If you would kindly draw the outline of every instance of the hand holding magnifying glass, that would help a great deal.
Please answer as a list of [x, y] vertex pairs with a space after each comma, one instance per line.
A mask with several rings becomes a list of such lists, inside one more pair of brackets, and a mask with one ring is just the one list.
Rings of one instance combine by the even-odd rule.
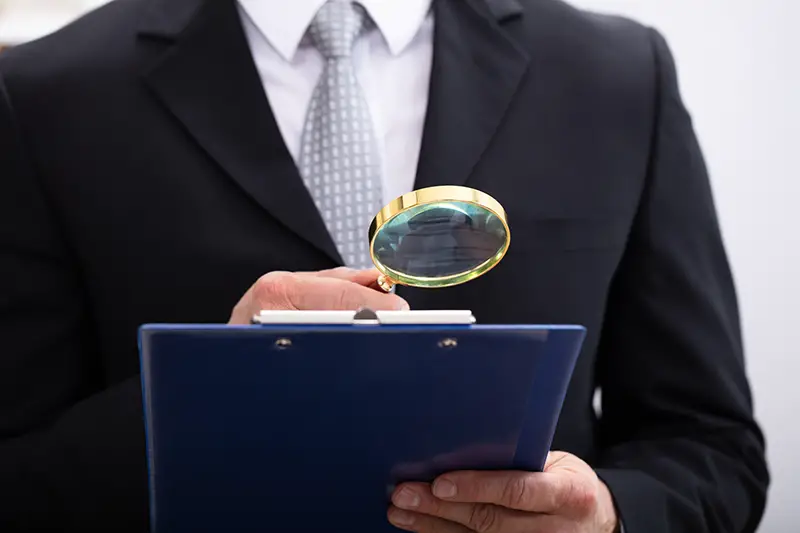
[[370, 251], [373, 262], [381, 273], [378, 283], [388, 293], [396, 284], [426, 288], [441, 288], [461, 284], [481, 276], [497, 265], [507, 252], [510, 242], [510, 233], [504, 208], [494, 198], [483, 192], [461, 186], [438, 186], [411, 192], [396, 199], [381, 210], [373, 220], [369, 230]]

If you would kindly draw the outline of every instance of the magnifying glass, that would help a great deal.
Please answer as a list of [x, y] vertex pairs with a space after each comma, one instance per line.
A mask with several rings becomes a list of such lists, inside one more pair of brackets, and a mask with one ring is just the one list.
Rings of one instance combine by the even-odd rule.
[[382, 289], [388, 292], [398, 285], [426, 288], [442, 288], [461, 284], [481, 276], [496, 266], [507, 253], [510, 243], [510, 234], [505, 211], [499, 202], [487, 194], [474, 189], [458, 186], [436, 186], [411, 192], [392, 201], [375, 216], [369, 228], [370, 253], [373, 262], [381, 274], [377, 282]]

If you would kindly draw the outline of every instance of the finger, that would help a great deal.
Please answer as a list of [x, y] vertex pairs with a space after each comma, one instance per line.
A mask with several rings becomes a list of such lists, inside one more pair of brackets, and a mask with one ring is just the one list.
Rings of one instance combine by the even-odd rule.
[[300, 278], [294, 287], [296, 291], [293, 296], [293, 300], [300, 309], [356, 310], [363, 308], [368, 308], [375, 311], [388, 310], [409, 310], [409, 305], [405, 300], [395, 294], [380, 291], [351, 282], [332, 278], [318, 278], [314, 280]]
[[383, 293], [385, 292], [377, 282], [381, 274], [376, 268], [361, 270], [356, 270], [345, 268], [340, 269], [335, 269], [331, 271], [325, 271], [320, 274], [324, 276], [337, 277], [364, 286]]
[[438, 498], [448, 501], [493, 504], [520, 511], [555, 514], [574, 509], [579, 510], [591, 507], [595, 498], [595, 484], [587, 477], [561, 472], [548, 473], [463, 471], [445, 474], [433, 483], [433, 494]]
[[365, 307], [375, 310], [406, 310], [410, 307], [403, 299], [396, 295], [374, 290], [352, 282], [337, 278], [286, 273], [277, 274], [273, 273], [263, 277], [254, 288], [256, 306], [261, 310], [280, 309], [313, 310], [356, 310]]
[[359, 270], [346, 267], [339, 267], [337, 268], [312, 272], [302, 272], [298, 274], [316, 277], [325, 277], [339, 279], [352, 282], [363, 286], [373, 288], [377, 290], [381, 290], [377, 283], [380, 272], [375, 268]]
[[398, 487], [392, 496], [392, 502], [395, 507], [407, 511], [439, 518], [462, 525], [471, 531], [479, 533], [528, 533], [536, 515], [516, 511], [492, 504], [480, 503], [479, 504], [445, 501], [435, 497], [431, 492], [430, 485], [419, 483], [407, 483]]
[[399, 529], [421, 533], [472, 533], [470, 529], [462, 525], [439, 518], [422, 514], [407, 511], [391, 506], [387, 515], [390, 523]]

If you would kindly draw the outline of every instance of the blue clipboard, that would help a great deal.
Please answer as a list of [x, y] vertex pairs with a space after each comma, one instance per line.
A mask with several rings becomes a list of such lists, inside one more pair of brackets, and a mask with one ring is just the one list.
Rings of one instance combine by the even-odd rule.
[[151, 529], [153, 533], [278, 531], [282, 533], [340, 531], [374, 533], [398, 531], [385, 519], [390, 495], [396, 484], [408, 480], [427, 481], [444, 472], [462, 469], [506, 469], [541, 470], [550, 447], [560, 410], [586, 332], [581, 326], [481, 325], [424, 320], [361, 319], [350, 314], [347, 319], [297, 323], [293, 320], [239, 327], [204, 325], [144, 325], [140, 330], [140, 349], [150, 484]]

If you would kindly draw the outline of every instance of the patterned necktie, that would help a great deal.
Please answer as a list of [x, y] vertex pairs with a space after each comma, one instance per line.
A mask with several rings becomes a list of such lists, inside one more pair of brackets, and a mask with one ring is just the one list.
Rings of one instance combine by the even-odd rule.
[[365, 97], [356, 77], [351, 55], [353, 45], [364, 28], [367, 18], [362, 8], [347, 0], [329, 0], [319, 11], [309, 28], [308, 37], [325, 59], [324, 71], [314, 91], [307, 113], [302, 139], [299, 162], [301, 175], [345, 263], [352, 268], [367, 268], [372, 266], [367, 237], [368, 224], [383, 205], [380, 161], [374, 129]]

